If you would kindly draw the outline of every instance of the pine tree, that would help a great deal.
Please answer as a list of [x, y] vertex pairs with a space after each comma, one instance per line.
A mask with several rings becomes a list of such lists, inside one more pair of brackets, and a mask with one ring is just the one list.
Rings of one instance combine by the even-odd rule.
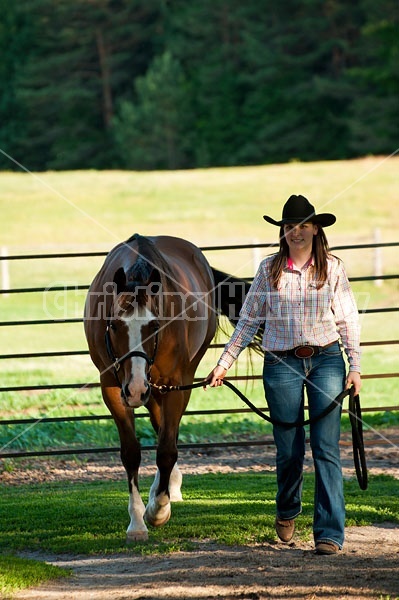
[[133, 169], [172, 169], [183, 168], [189, 164], [187, 153], [190, 141], [189, 124], [190, 109], [187, 103], [186, 83], [179, 63], [168, 51], [156, 58], [144, 77], [136, 79], [136, 93], [137, 99], [135, 103], [125, 101], [121, 103], [120, 112], [114, 123], [114, 134], [121, 158], [125, 167]]
[[363, 21], [357, 42], [356, 61], [347, 72], [347, 77], [352, 87], [352, 104], [348, 120], [351, 136], [350, 146], [354, 154], [361, 155], [370, 153], [379, 154], [390, 154], [397, 150], [399, 131], [399, 110], [398, 106], [399, 90], [399, 13], [396, 1], [386, 0], [376, 3], [369, 0], [363, 0]]
[[90, 0], [59, 0], [56, 4], [46, 0], [21, 0], [21, 5], [35, 25], [37, 41], [19, 75], [17, 98], [24, 110], [25, 132], [25, 141], [22, 153], [29, 169], [60, 168], [64, 169], [112, 166], [115, 158], [110, 129], [114, 113], [115, 99], [127, 94], [135, 78], [145, 71], [154, 54], [154, 29], [159, 18], [158, 0]]

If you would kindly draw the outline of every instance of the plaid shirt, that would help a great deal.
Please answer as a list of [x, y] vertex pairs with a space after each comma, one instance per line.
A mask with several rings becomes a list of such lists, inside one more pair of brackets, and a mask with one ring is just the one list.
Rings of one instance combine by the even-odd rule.
[[261, 324], [265, 326], [262, 344], [263, 351], [284, 351], [306, 344], [317, 346], [325, 346], [340, 338], [347, 356], [351, 370], [360, 372], [360, 329], [358, 311], [343, 264], [340, 260], [332, 256], [327, 259], [328, 271], [326, 283], [317, 291], [312, 258], [300, 271], [288, 260], [280, 279], [278, 289], [271, 288], [270, 272], [273, 256], [269, 256], [262, 261], [240, 312], [240, 319], [230, 340], [226, 345], [218, 364], [228, 369], [244, 348], [250, 343]]

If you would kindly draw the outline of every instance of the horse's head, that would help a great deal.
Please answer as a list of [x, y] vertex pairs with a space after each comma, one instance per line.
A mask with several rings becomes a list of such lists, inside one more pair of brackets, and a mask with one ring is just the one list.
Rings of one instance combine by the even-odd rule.
[[126, 406], [133, 408], [145, 405], [150, 395], [149, 374], [157, 350], [159, 325], [154, 297], [157, 290], [157, 273], [154, 268], [145, 281], [132, 279], [132, 274], [121, 268], [116, 271], [114, 278], [114, 296], [111, 310], [107, 325], [106, 340], [108, 353], [113, 362], [116, 377], [121, 388], [122, 398]]

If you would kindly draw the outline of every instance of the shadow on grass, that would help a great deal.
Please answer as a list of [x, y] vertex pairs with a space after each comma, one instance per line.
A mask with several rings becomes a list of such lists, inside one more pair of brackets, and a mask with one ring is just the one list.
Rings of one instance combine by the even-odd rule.
[[[144, 554], [171, 552], [191, 549], [196, 542], [206, 540], [221, 544], [238, 546], [275, 540], [274, 524], [275, 508], [275, 475], [268, 473], [222, 474], [194, 475], [185, 476], [182, 488], [185, 502], [172, 504], [172, 517], [167, 525], [158, 529], [150, 528], [150, 541], [127, 547], [125, 541], [125, 531], [128, 524], [127, 503], [129, 499], [125, 482], [59, 483], [24, 486], [1, 486], [0, 512], [8, 517], [2, 520], [2, 534], [0, 540], [0, 552], [30, 550], [57, 553], [85, 554], [130, 552]], [[397, 481], [389, 476], [370, 477], [369, 489], [365, 492], [359, 489], [356, 481], [345, 482], [348, 525], [365, 525], [386, 520], [399, 522], [397, 499]], [[297, 524], [297, 533], [304, 541], [311, 538], [312, 511], [314, 477], [305, 473], [303, 500], [303, 513]], [[142, 499], [147, 500], [151, 480], [147, 478], [142, 480]]]

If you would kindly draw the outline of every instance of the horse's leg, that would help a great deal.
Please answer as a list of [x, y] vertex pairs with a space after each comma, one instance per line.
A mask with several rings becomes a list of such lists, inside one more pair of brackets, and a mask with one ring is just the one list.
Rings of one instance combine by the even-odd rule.
[[142, 541], [148, 539], [148, 530], [144, 521], [144, 515], [145, 507], [139, 492], [138, 479], [138, 472], [141, 459], [141, 452], [140, 445], [136, 437], [135, 432], [134, 418], [132, 409], [125, 408], [121, 401], [119, 388], [106, 386], [102, 386], [102, 392], [104, 400], [113, 417], [118, 429], [121, 446], [121, 459], [127, 475], [129, 494], [129, 501], [128, 510], [130, 518], [130, 523], [126, 531], [127, 541]]
[[144, 517], [147, 522], [154, 526], [160, 526], [166, 523], [171, 515], [170, 501], [172, 497], [176, 500], [182, 500], [180, 489], [182, 478], [176, 464], [178, 455], [177, 448], [177, 438], [180, 421], [189, 399], [190, 391], [183, 392], [171, 392], [163, 397], [160, 412], [160, 423], [158, 437], [157, 459], [156, 459], [158, 470], [150, 491], [149, 498]]
[[[183, 501], [181, 490], [182, 482], [182, 475], [176, 462], [173, 467], [170, 477], [169, 484], [169, 494], [171, 502], [176, 502]], [[159, 404], [152, 397], [147, 405], [150, 415], [150, 420], [155, 431], [158, 437], [161, 425], [161, 409]], [[156, 490], [159, 484], [159, 470], [158, 470], [150, 491], [150, 496]]]
[[171, 502], [179, 502], [183, 501], [181, 489], [182, 483], [182, 474], [176, 462], [172, 470], [170, 477], [169, 486], [169, 490], [170, 498]]

